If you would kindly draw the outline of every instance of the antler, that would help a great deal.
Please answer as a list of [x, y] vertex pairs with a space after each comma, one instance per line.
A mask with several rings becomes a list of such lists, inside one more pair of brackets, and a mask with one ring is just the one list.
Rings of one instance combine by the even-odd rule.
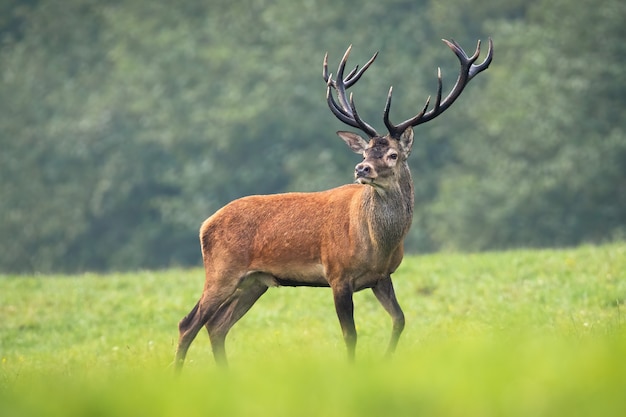
[[[349, 100], [346, 96], [346, 90], [356, 83], [377, 57], [378, 51], [363, 66], [359, 71], [358, 65], [344, 78], [344, 71], [352, 46], [351, 44], [347, 49], [339, 65], [337, 73], [337, 79], [334, 80], [332, 75], [328, 71], [328, 53], [325, 54], [323, 65], [323, 77], [327, 84], [327, 101], [330, 109], [337, 118], [344, 123], [361, 130], [371, 137], [379, 136], [375, 129], [370, 125], [360, 118], [356, 110], [352, 94], [350, 94]], [[331, 92], [331, 87], [336, 90], [339, 104], [335, 101]]]
[[397, 137], [403, 133], [408, 127], [415, 126], [430, 121], [445, 111], [458, 98], [469, 81], [479, 73], [488, 68], [493, 58], [493, 46], [492, 39], [489, 37], [489, 46], [486, 58], [479, 64], [474, 64], [480, 53], [480, 40], [478, 41], [476, 49], [473, 55], [469, 57], [459, 44], [453, 40], [451, 41], [442, 39], [452, 50], [457, 56], [460, 62], [461, 67], [459, 75], [454, 86], [448, 95], [442, 101], [442, 79], [440, 67], [438, 70], [438, 89], [436, 99], [434, 106], [431, 110], [427, 111], [430, 101], [430, 95], [428, 98], [422, 110], [415, 116], [397, 125], [392, 124], [389, 119], [389, 112], [391, 103], [392, 91], [390, 87], [384, 112], [384, 122], [390, 133], [393, 137]]

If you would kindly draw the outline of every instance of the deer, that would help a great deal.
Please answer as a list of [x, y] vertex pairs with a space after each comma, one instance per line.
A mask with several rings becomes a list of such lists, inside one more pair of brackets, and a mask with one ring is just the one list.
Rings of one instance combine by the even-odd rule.
[[414, 207], [414, 188], [408, 161], [414, 138], [413, 128], [439, 116], [457, 100], [469, 81], [489, 66], [493, 57], [493, 44], [490, 37], [487, 57], [477, 65], [481, 44], [480, 39], [473, 55], [469, 56], [456, 41], [443, 40], [460, 61], [459, 75], [451, 91], [443, 99], [441, 69], [437, 72], [438, 88], [434, 104], [429, 110], [431, 97], [416, 115], [396, 125], [389, 121], [393, 87], [389, 89], [382, 118], [389, 133], [381, 135], [358, 115], [352, 93], [347, 97], [347, 89], [355, 85], [377, 57], [378, 51], [359, 69], [358, 65], [344, 77], [345, 69], [352, 45], [346, 49], [335, 76], [328, 71], [328, 52], [323, 59], [323, 78], [326, 84], [326, 101], [333, 115], [343, 123], [364, 133], [367, 137], [348, 131], [336, 132], [350, 149], [364, 158], [354, 169], [355, 182], [325, 191], [304, 193], [300, 192], [247, 196], [228, 203], [203, 222], [199, 231], [205, 278], [202, 294], [193, 308], [179, 323], [179, 337], [174, 364], [177, 371], [181, 370], [189, 347], [202, 327], [207, 329], [215, 362], [219, 366], [228, 366], [224, 341], [230, 329], [270, 287], [291, 286], [330, 287], [349, 360], [354, 362], [357, 339], [354, 317], [353, 293], [369, 288], [392, 319], [392, 330], [386, 355], [393, 354], [405, 325], [405, 317], [396, 297], [391, 277], [401, 263], [404, 255], [404, 240], [412, 223]]

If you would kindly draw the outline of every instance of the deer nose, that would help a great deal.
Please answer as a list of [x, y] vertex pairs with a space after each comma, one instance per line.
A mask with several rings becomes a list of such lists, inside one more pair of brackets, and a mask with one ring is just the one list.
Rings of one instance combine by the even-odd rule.
[[357, 178], [362, 177], [369, 177], [372, 171], [372, 167], [369, 164], [361, 163], [355, 167], [355, 174]]

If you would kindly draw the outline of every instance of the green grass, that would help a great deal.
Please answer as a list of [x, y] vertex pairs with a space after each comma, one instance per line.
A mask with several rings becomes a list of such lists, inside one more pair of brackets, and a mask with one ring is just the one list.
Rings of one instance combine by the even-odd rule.
[[125, 274], [26, 277], [0, 276], [0, 416], [342, 416], [626, 416], [626, 243], [557, 251], [518, 251], [469, 255], [447, 254], [406, 258], [394, 277], [397, 295], [406, 315], [407, 325], [396, 356], [390, 362], [382, 359], [392, 324], [369, 290], [355, 295], [355, 313], [359, 335], [356, 365], [348, 365], [329, 289], [287, 288], [270, 289], [230, 333], [226, 343], [232, 368], [227, 372], [215, 369], [206, 332], [201, 332], [191, 347], [182, 377], [176, 380], [170, 367], [177, 338], [177, 322], [192, 308], [201, 292], [203, 277], [201, 269]]

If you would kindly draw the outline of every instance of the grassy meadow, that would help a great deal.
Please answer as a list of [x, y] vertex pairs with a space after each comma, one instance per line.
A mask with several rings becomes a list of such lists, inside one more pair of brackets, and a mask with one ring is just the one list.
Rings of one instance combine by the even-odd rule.
[[214, 368], [207, 332], [201, 332], [192, 345], [181, 378], [174, 378], [171, 366], [177, 338], [177, 322], [193, 307], [201, 292], [204, 273], [199, 269], [119, 274], [67, 276], [0, 276], [0, 417], [9, 416], [342, 416], [626, 416], [626, 243], [595, 247], [589, 246], [567, 250], [518, 251], [478, 254], [443, 254], [407, 257], [394, 276], [395, 289], [408, 321], [396, 355], [390, 360], [382, 359], [392, 323], [369, 290], [355, 294], [355, 315], [359, 335], [356, 365], [345, 363], [345, 351], [329, 288], [271, 288], [230, 332], [226, 345], [232, 367], [227, 371]]

